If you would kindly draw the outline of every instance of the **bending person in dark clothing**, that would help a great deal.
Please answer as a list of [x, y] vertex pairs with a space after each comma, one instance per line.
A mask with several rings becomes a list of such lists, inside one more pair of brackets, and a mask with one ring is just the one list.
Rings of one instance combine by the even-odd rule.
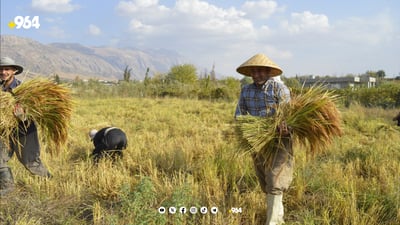
[[120, 128], [114, 127], [105, 127], [98, 131], [94, 129], [89, 132], [89, 135], [95, 147], [92, 153], [92, 156], [95, 163], [97, 163], [102, 157], [106, 156], [110, 156], [114, 161], [118, 158], [122, 158], [123, 154], [122, 150], [126, 149], [127, 145], [127, 138], [125, 133]]

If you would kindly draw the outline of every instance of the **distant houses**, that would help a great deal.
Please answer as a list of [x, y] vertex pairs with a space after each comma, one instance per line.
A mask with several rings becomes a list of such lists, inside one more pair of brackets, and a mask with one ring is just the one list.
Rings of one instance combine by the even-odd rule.
[[359, 76], [353, 77], [324, 77], [318, 78], [314, 76], [309, 76], [311, 77], [304, 77], [298, 78], [299, 81], [302, 86], [306, 87], [310, 87], [314, 85], [322, 85], [327, 88], [330, 89], [337, 89], [354, 88], [365, 87], [367, 88], [376, 87], [376, 78], [374, 77], [357, 77]]

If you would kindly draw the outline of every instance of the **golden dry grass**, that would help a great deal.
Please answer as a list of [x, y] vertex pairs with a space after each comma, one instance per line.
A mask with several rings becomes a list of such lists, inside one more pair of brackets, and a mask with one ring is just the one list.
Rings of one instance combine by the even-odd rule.
[[10, 93], [1, 91], [0, 94], [0, 103], [1, 101], [0, 108], [0, 140], [4, 142], [4, 143], [8, 143], [8, 138], [11, 134], [14, 128], [18, 126], [18, 121], [14, 119], [13, 108], [14, 110], [14, 105], [16, 104], [15, 99]]
[[[72, 114], [71, 127], [67, 144], [57, 156], [51, 156], [44, 151], [41, 157], [53, 174], [53, 179], [47, 180], [32, 176], [14, 158], [9, 162], [17, 184], [17, 190], [0, 201], [0, 223], [9, 224], [259, 224], [265, 223], [265, 196], [258, 185], [250, 157], [237, 151], [239, 146], [234, 129], [235, 123], [233, 116], [236, 102], [214, 102], [176, 99], [111, 98], [107, 99], [77, 99], [77, 105]], [[343, 136], [333, 141], [325, 151], [313, 158], [308, 157], [304, 146], [295, 148], [296, 167], [295, 178], [288, 192], [284, 194], [286, 224], [358, 224], [363, 225], [398, 224], [400, 220], [398, 211], [400, 203], [400, 149], [398, 144], [400, 140], [400, 131], [391, 119], [397, 110], [366, 109], [358, 105], [342, 111], [344, 126]], [[115, 164], [105, 160], [95, 167], [89, 157], [93, 147], [86, 133], [92, 128], [99, 128], [107, 125], [119, 126], [127, 132], [129, 141], [123, 160]], [[219, 215], [179, 215], [157, 214], [158, 206], [193, 206], [219, 206]], [[242, 213], [235, 214], [228, 211], [233, 207], [241, 207]], [[48, 148], [47, 142], [42, 142], [42, 148]]]

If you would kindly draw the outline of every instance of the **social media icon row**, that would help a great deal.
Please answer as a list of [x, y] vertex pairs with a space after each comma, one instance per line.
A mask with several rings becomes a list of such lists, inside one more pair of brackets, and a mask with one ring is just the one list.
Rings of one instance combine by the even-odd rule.
[[[202, 214], [206, 214], [209, 212], [212, 214], [217, 214], [218, 212], [218, 207], [211, 207], [209, 211], [207, 207], [200, 207], [198, 210], [198, 208], [193, 206], [189, 208], [189, 212], [192, 214], [200, 213]], [[185, 207], [175, 208], [177, 207], [169, 207], [168, 209], [168, 213], [171, 214], [177, 214], [175, 213], [186, 214], [187, 212], [187, 208]], [[162, 206], [158, 208], [158, 212], [161, 214], [165, 214], [167, 212], [167, 208]]]

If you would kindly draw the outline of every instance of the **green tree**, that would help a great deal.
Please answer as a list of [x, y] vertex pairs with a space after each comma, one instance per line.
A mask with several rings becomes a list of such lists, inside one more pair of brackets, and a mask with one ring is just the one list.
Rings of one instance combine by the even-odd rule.
[[183, 64], [181, 65], [173, 66], [167, 76], [167, 79], [172, 82], [178, 82], [184, 84], [195, 84], [197, 81], [197, 70], [195, 66], [191, 64]]
[[384, 70], [380, 70], [376, 72], [377, 77], [382, 80], [386, 75]]
[[368, 71], [364, 74], [368, 77], [377, 77], [377, 73], [374, 71]]
[[55, 74], [54, 77], [54, 83], [55, 81], [58, 85], [59, 84], [61, 83], [61, 80], [58, 74]]
[[132, 68], [129, 68], [127, 65], [124, 70], [123, 79], [124, 81], [129, 82], [129, 81], [131, 77], [131, 72]]
[[210, 73], [210, 76], [211, 80], [215, 81], [216, 79], [215, 64], [213, 64], [212, 69]]
[[150, 82], [149, 71], [150, 71], [149, 67], [147, 67], [144, 79], [144, 85], [147, 86]]

